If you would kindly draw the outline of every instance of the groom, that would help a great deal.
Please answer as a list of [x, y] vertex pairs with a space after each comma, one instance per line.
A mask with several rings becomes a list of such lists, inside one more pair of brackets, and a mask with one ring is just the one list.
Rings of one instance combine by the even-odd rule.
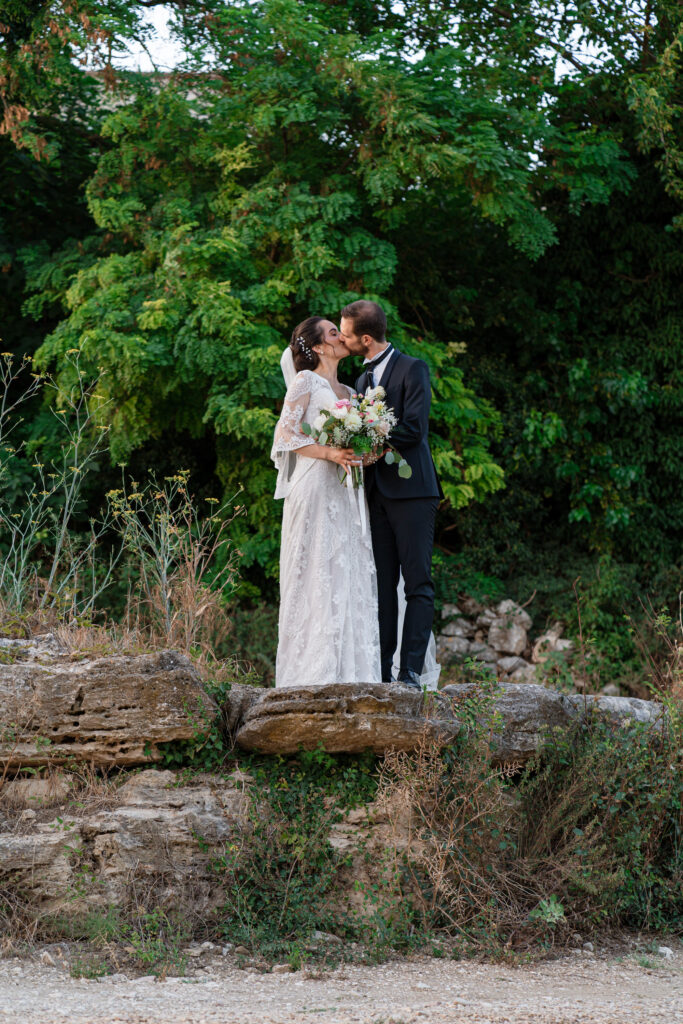
[[360, 299], [345, 307], [341, 315], [341, 338], [350, 353], [364, 357], [364, 371], [356, 382], [356, 390], [362, 394], [370, 387], [381, 385], [385, 389], [387, 405], [394, 409], [398, 422], [389, 439], [413, 470], [410, 479], [399, 478], [395, 464], [390, 467], [382, 460], [366, 469], [366, 487], [370, 516], [373, 550], [377, 571], [382, 679], [389, 682], [397, 643], [398, 611], [397, 588], [401, 571], [405, 585], [406, 609], [400, 651], [399, 682], [418, 690], [433, 621], [434, 605], [434, 587], [431, 576], [431, 562], [436, 511], [442, 494], [428, 444], [428, 424], [431, 395], [429, 372], [426, 362], [401, 353], [386, 341], [386, 316], [377, 303]]

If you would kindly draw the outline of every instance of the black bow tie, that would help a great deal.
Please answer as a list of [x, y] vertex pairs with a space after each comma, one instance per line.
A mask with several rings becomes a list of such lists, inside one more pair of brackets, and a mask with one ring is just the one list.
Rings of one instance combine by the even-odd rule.
[[370, 386], [375, 387], [374, 373], [374, 369], [378, 366], [390, 355], [393, 350], [392, 346], [390, 344], [386, 349], [381, 352], [375, 359], [365, 364], [364, 370], [368, 373], [369, 377]]

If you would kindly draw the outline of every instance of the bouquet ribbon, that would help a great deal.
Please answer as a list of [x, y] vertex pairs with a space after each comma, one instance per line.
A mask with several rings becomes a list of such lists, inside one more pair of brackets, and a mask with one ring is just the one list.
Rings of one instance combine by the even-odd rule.
[[367, 532], [367, 525], [365, 505], [364, 484], [361, 468], [358, 483], [354, 485], [353, 470], [347, 470], [345, 484], [353, 511], [356, 512], [356, 506], [362, 536], [365, 536]]

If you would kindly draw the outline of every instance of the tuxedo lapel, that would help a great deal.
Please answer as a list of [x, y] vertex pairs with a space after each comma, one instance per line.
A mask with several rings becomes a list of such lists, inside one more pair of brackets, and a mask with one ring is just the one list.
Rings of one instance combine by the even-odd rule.
[[396, 364], [401, 354], [399, 350], [394, 349], [388, 360], [388, 364], [382, 376], [380, 384], [386, 391], [392, 374]]

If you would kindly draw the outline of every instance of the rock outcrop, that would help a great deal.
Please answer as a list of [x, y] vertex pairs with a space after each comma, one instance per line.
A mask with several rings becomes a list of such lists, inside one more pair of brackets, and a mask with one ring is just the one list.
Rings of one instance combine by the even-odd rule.
[[[553, 729], [567, 729], [576, 718], [600, 713], [620, 727], [630, 722], [638, 722], [661, 730], [665, 713], [661, 704], [633, 698], [599, 696], [566, 695], [539, 685], [499, 682], [490, 699], [489, 711], [494, 713], [494, 725], [491, 735], [493, 763], [511, 763], [522, 764], [530, 759], [538, 749], [544, 734]], [[453, 699], [455, 715], [464, 701], [477, 695], [479, 688], [475, 683], [447, 685], [441, 692]]]
[[245, 776], [238, 772], [226, 778], [211, 776], [178, 788], [176, 773], [149, 769], [133, 775], [120, 787], [108, 782], [96, 795], [68, 802], [47, 812], [34, 800], [28, 813], [3, 819], [3, 806], [0, 802], [0, 888], [9, 885], [29, 901], [35, 911], [80, 913], [84, 904], [123, 906], [134, 895], [142, 902], [151, 885], [168, 899], [189, 893], [198, 913], [208, 906], [217, 887], [210, 863], [242, 821], [245, 799]]
[[[72, 760], [103, 766], [145, 765], [159, 759], [159, 743], [194, 737], [218, 712], [205, 692], [190, 660], [173, 651], [75, 659], [48, 637], [38, 641], [1, 641], [6, 662], [0, 666], [0, 775], [23, 767], [55, 765]], [[265, 753], [288, 754], [322, 745], [329, 752], [411, 750], [426, 738], [445, 746], [460, 730], [461, 701], [477, 692], [477, 684], [453, 685], [425, 695], [398, 684], [358, 684], [268, 689], [234, 685], [221, 710], [226, 731], [241, 748]], [[535, 684], [518, 685], [521, 656], [512, 652], [521, 644], [516, 631], [528, 627], [526, 612], [504, 601], [496, 609], [477, 612], [477, 617], [510, 652], [496, 659], [495, 666], [510, 673], [510, 681], [502, 681], [492, 701], [500, 724], [493, 743], [495, 761], [525, 762], [535, 752], [545, 729], [566, 727], [572, 720], [598, 709], [619, 723], [633, 720], [658, 725], [663, 710], [653, 702], [610, 696], [565, 695]], [[6, 801], [20, 801], [36, 782], [20, 780], [4, 794]], [[477, 650], [476, 631], [471, 638], [452, 635]], [[454, 620], [452, 627], [471, 633], [473, 625]], [[57, 791], [52, 794], [53, 804], [62, 795]]]
[[[194, 776], [189, 783], [179, 773], [149, 769], [133, 774], [118, 773], [107, 779], [93, 777], [86, 787], [75, 775], [52, 770], [43, 778], [7, 780], [0, 788], [0, 887], [39, 914], [78, 914], [91, 907], [124, 906], [132, 900], [142, 904], [151, 892], [167, 906], [182, 902], [200, 915], [219, 905], [222, 880], [212, 867], [230, 843], [239, 842], [246, 815], [250, 777], [237, 769], [229, 775]], [[428, 736], [443, 744], [457, 736], [460, 720], [469, 719], [482, 688], [472, 683], [446, 687], [443, 692], [424, 696], [395, 686], [354, 685], [262, 691], [238, 686], [229, 696], [224, 713], [239, 742], [249, 749], [283, 754], [322, 743], [330, 751], [409, 749]], [[665, 713], [660, 705], [631, 698], [587, 697], [561, 694], [541, 686], [501, 683], [487, 695], [493, 763], [522, 764], [536, 753], [543, 735], [600, 711], [621, 728], [635, 721], [660, 729]], [[360, 831], [378, 847], [397, 840], [385, 816], [365, 808], [356, 808], [334, 827], [330, 841], [340, 850], [352, 850]]]
[[[452, 684], [437, 693], [422, 695], [396, 684], [336, 684], [325, 687], [294, 687], [266, 691], [237, 686], [229, 694], [222, 710], [236, 744], [245, 749], [264, 753], [287, 754], [321, 745], [330, 752], [360, 752], [369, 748], [380, 754], [390, 749], [414, 750], [426, 737], [443, 745], [452, 741], [460, 727], [464, 701], [483, 693], [478, 683]], [[486, 700], [487, 710], [495, 714], [492, 748], [494, 762], [523, 763], [535, 754], [544, 733], [555, 728], [567, 728], [576, 717], [600, 711], [617, 724], [634, 721], [660, 727], [664, 712], [660, 704], [632, 698], [563, 694], [540, 685], [499, 682]]]
[[3, 662], [0, 666], [0, 767], [16, 768], [60, 763], [70, 759], [111, 766], [141, 765], [159, 760], [158, 743], [191, 738], [203, 718], [214, 716], [216, 707], [203, 690], [197, 671], [187, 657], [172, 651], [75, 659], [49, 636], [32, 641], [2, 641]]
[[[495, 723], [491, 735], [491, 750], [494, 763], [522, 763], [530, 759], [537, 751], [543, 734], [550, 729], [568, 727], [571, 721], [570, 711], [561, 694], [536, 684], [521, 685], [500, 682], [490, 702], [490, 712], [495, 713]], [[448, 685], [442, 692], [452, 698], [456, 713], [464, 701], [477, 696], [480, 689], [477, 684]]]
[[570, 694], [563, 697], [571, 709], [572, 716], [579, 716], [584, 719], [593, 714], [599, 714], [616, 725], [624, 726], [634, 722], [660, 730], [664, 727], [666, 716], [663, 706], [656, 702], [637, 698], [598, 694], [594, 695]]
[[[399, 750], [413, 750], [425, 735], [445, 745], [455, 737], [459, 728], [449, 700], [437, 693], [423, 695], [398, 684], [333, 684], [322, 687], [292, 687], [259, 691], [246, 703], [242, 687], [235, 687], [227, 697], [224, 712], [237, 744], [244, 749], [270, 753], [294, 753], [301, 747], [312, 750], [321, 743], [329, 752], [360, 752], [367, 749], [380, 753], [392, 748]], [[235, 714], [236, 706], [241, 712], [241, 717]]]

